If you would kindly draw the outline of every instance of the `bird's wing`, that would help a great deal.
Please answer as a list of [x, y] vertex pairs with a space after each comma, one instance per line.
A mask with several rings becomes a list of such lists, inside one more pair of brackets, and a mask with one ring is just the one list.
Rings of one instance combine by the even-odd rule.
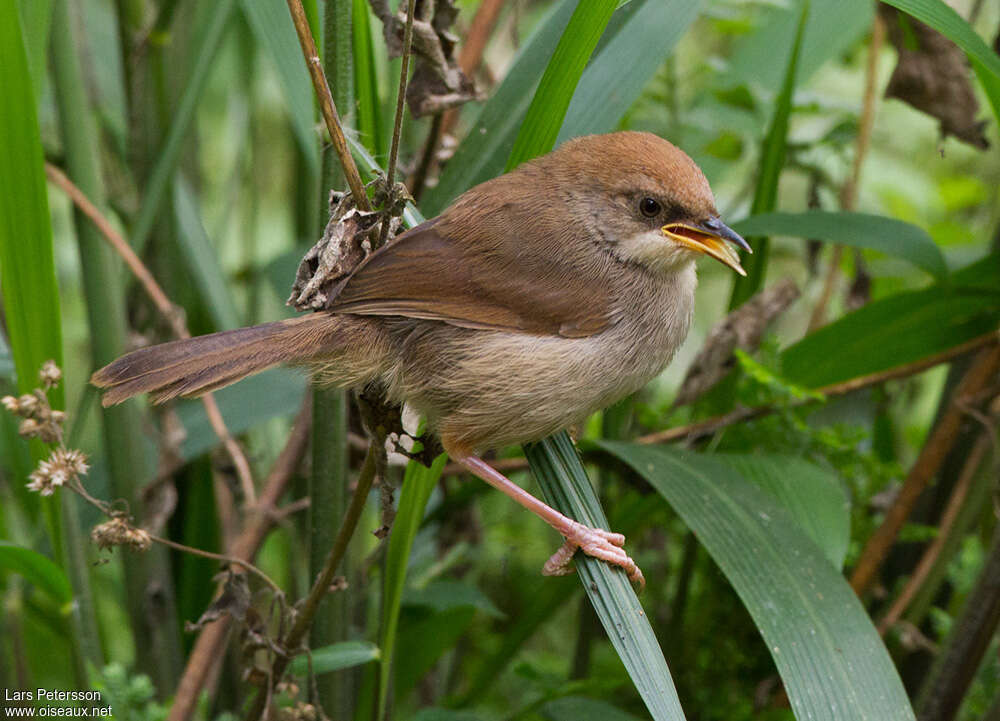
[[[438, 230], [432, 220], [403, 234], [368, 257], [342, 285], [329, 308], [333, 311], [366, 315], [399, 316], [442, 321], [460, 327], [514, 331], [528, 334], [584, 337], [599, 333], [615, 322], [614, 300], [610, 289], [600, 279], [563, 264], [555, 257], [540, 260], [537, 253], [519, 252], [511, 241], [477, 243], [478, 252], [471, 252], [469, 240], [455, 241]], [[554, 246], [552, 256], [559, 254]]]

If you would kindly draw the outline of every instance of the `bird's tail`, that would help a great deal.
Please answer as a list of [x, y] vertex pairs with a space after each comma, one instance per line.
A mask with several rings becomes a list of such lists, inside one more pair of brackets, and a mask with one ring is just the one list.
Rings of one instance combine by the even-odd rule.
[[102, 400], [104, 406], [116, 404], [140, 393], [149, 392], [154, 403], [160, 403], [181, 396], [197, 396], [225, 386], [280, 363], [305, 363], [322, 356], [334, 356], [350, 340], [345, 337], [350, 331], [344, 317], [326, 313], [316, 313], [310, 315], [170, 342], [137, 350], [121, 357], [93, 374], [90, 381], [96, 386], [105, 389]]

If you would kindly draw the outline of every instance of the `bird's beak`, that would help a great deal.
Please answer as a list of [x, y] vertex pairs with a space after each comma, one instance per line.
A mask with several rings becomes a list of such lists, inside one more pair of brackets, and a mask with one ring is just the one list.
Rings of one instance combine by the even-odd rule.
[[725, 242], [728, 241], [751, 253], [752, 249], [742, 237], [717, 218], [713, 218], [701, 224], [673, 223], [665, 226], [661, 229], [664, 235], [690, 249], [710, 256], [728, 266], [744, 277], [748, 274], [740, 264], [739, 255]]

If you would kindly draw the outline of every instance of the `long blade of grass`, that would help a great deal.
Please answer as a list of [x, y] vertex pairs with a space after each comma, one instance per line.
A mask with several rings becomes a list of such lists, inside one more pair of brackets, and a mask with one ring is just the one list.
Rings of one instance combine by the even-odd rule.
[[[755, 215], [772, 211], [776, 208], [779, 177], [785, 162], [788, 128], [797, 76], [798, 64], [804, 31], [809, 14], [810, 0], [803, 0], [797, 29], [782, 85], [775, 102], [775, 107], [769, 130], [763, 142], [759, 174], [750, 215]], [[734, 309], [756, 293], [763, 284], [769, 253], [769, 240], [765, 237], [749, 239], [755, 253], [745, 258], [746, 277], [735, 277], [729, 308]]]
[[1000, 256], [992, 255], [968, 267], [954, 272], [949, 282], [936, 284], [923, 290], [901, 292], [873, 302], [821, 328], [784, 350], [781, 356], [782, 373], [793, 382], [812, 389], [883, 371], [945, 351], [995, 330], [1000, 320]]
[[435, 459], [430, 468], [411, 461], [406, 468], [398, 509], [391, 532], [385, 564], [385, 582], [383, 591], [380, 647], [382, 651], [379, 668], [378, 712], [377, 719], [387, 718], [389, 684], [391, 676], [393, 657], [396, 644], [400, 609], [410, 554], [414, 538], [419, 530], [430, 495], [439, 478], [448, 456], [442, 454]]
[[170, 187], [170, 180], [180, 158], [183, 145], [194, 121], [196, 109], [214, 65], [214, 60], [230, 20], [235, 0], [218, 0], [211, 4], [204, 32], [198, 35], [200, 43], [192, 49], [193, 60], [191, 73], [184, 85], [184, 89], [175, 111], [158, 157], [147, 182], [141, 204], [133, 224], [130, 241], [137, 252], [143, 248]]
[[[578, 135], [612, 130], [694, 18], [699, 4], [696, 0], [634, 0], [615, 11], [579, 82], [559, 132], [559, 141]], [[437, 186], [428, 190], [420, 204], [427, 214], [435, 214], [461, 192], [502, 172], [536, 87], [573, 12], [575, 0], [564, 0], [545, 18], [525, 44], [501, 84], [486, 103], [471, 129], [442, 173]]]
[[17, 573], [46, 593], [60, 605], [68, 605], [73, 599], [73, 591], [64, 571], [49, 558], [31, 549], [18, 546], [4, 541], [0, 541], [0, 571]]
[[226, 330], [241, 326], [240, 318], [216, 253], [202, 223], [201, 216], [196, 197], [188, 181], [181, 175], [176, 175], [173, 186], [173, 207], [178, 226], [178, 246], [185, 263], [187, 276], [191, 279], [212, 319], [217, 330]]
[[[44, 361], [52, 359], [62, 364], [60, 306], [54, 266], [48, 201], [43, 169], [43, 154], [37, 119], [33, 86], [16, 3], [7, 2], [0, 7], [0, 83], [3, 87], [5, 100], [0, 106], [0, 212], [0, 287], [3, 293], [5, 315], [20, 392], [28, 392], [38, 384], [38, 371]], [[54, 390], [51, 399], [54, 407], [64, 407], [63, 393], [60, 387]]]
[[[655, 721], [677, 720], [685, 718], [671, 677], [657, 639], [624, 571], [587, 555], [577, 554], [574, 560], [580, 580], [611, 642]], [[525, 454], [547, 502], [572, 518], [593, 527], [608, 528], [608, 523], [574, 446], [567, 433], [561, 432], [535, 444], [525, 445]]]
[[780, 505], [721, 462], [704, 456], [659, 447], [604, 441], [597, 444], [628, 464], [666, 499], [696, 535], [734, 587], [753, 618], [772, 655], [797, 718], [830, 721], [850, 719], [877, 721], [909, 721], [915, 718], [899, 675], [868, 615], [848, 583]]
[[798, 457], [784, 455], [721, 453], [714, 456], [736, 470], [738, 474], [777, 500], [801, 529], [815, 544], [835, 568], [842, 569], [850, 539], [850, 502], [840, 481], [832, 472]]
[[902, 258], [940, 279], [947, 275], [947, 266], [943, 254], [926, 231], [912, 224], [882, 216], [861, 213], [812, 210], [800, 213], [764, 213], [752, 216], [734, 225], [734, 229], [746, 237], [785, 235], [837, 243], [854, 247], [875, 250]]
[[[38, 385], [38, 372], [43, 362], [51, 359], [62, 365], [62, 343], [59, 293], [55, 275], [48, 201], [43, 170], [43, 155], [32, 83], [17, 4], [8, 1], [0, 6], [0, 84], [4, 89], [5, 100], [0, 106], [0, 267], [0, 289], [3, 295], [5, 320], [20, 393], [27, 393]], [[58, 561], [64, 566], [61, 522], [57, 504], [43, 503], [47, 529]], [[31, 461], [35, 464], [47, 454], [41, 441], [30, 442]], [[50, 393], [53, 408], [64, 408], [65, 402], [61, 384]], [[8, 434], [7, 445], [20, 445], [22, 440], [15, 433]], [[17, 426], [9, 422], [6, 427], [12, 430]]]
[[43, 96], [46, 80], [46, 59], [51, 17], [52, 0], [19, 0], [18, 4], [24, 37], [24, 44], [28, 53], [28, 62], [31, 73], [32, 83], [36, 98], [39, 102]]
[[606, 132], [615, 128], [625, 111], [630, 107], [673, 48], [697, 16], [700, 4], [699, 0], [634, 0], [616, 11], [603, 35], [591, 61], [583, 72], [559, 132], [557, 144], [580, 135]]
[[[52, 38], [52, 78], [64, 149], [67, 174], [88, 198], [98, 206], [104, 205], [104, 191], [98, 158], [99, 140], [79, 58], [79, 47], [67, 0], [56, 0], [53, 9]], [[92, 367], [99, 367], [111, 361], [125, 350], [127, 332], [123, 285], [113, 254], [95, 227], [82, 213], [74, 211], [74, 220], [89, 325]], [[144, 646], [150, 649], [156, 660], [144, 658], [142, 667], [163, 691], [173, 687], [180, 669], [180, 639], [172, 602], [164, 602], [159, 622], [154, 623], [150, 612], [148, 590], [151, 579], [169, 575], [166, 549], [158, 548], [128, 559], [124, 564], [127, 600], [132, 627]], [[115, 496], [126, 500], [132, 508], [143, 508], [138, 490], [149, 476], [151, 464], [137, 406], [133, 402], [103, 410], [101, 416], [104, 450]], [[86, 643], [94, 648], [89, 652], [99, 660], [100, 649], [93, 620], [88, 619]], [[86, 547], [84, 539], [76, 539], [69, 549], [76, 554]], [[75, 589], [85, 588], [86, 578], [73, 579]], [[88, 617], [93, 611], [84, 603]]]
[[532, 100], [506, 163], [505, 170], [509, 171], [523, 162], [546, 152], [553, 146], [583, 71], [617, 5], [617, 0], [592, 0], [578, 4], [547, 66]]
[[366, 0], [353, 0], [353, 12], [354, 84], [357, 106], [357, 119], [356, 124], [361, 142], [373, 153], [384, 153], [384, 134], [381, 120], [381, 103], [378, 88], [378, 78], [373, 45], [370, 10]]
[[286, 97], [288, 112], [294, 134], [311, 172], [318, 174], [320, 169], [317, 148], [317, 138], [314, 127], [314, 105], [310, 80], [304, 64], [297, 37], [284, 0], [241, 0], [240, 7], [258, 44], [266, 49], [273, 62]]

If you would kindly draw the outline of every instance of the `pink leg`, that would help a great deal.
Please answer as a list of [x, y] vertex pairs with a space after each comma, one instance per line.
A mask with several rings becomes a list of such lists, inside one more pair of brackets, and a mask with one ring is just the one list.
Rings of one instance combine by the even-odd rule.
[[543, 566], [543, 575], [564, 575], [572, 572], [569, 563], [578, 548], [586, 554], [622, 567], [632, 581], [643, 587], [645, 582], [641, 571], [623, 549], [625, 539], [623, 535], [601, 529], [591, 528], [569, 518], [528, 493], [478, 457], [450, 449], [445, 446], [453, 460], [545, 521], [567, 539], [565, 543]]

